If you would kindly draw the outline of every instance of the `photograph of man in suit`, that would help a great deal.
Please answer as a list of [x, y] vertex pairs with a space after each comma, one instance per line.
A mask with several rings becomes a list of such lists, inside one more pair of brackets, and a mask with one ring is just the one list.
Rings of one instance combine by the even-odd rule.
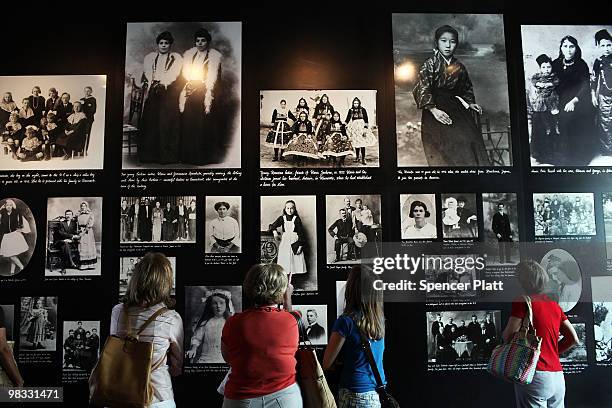
[[443, 332], [444, 338], [454, 340], [455, 338], [456, 333], [457, 329], [457, 325], [453, 322], [453, 318], [449, 318], [448, 320], [448, 324], [444, 326]]
[[471, 321], [468, 325], [467, 329], [467, 333], [468, 339], [474, 343], [475, 345], [479, 343], [481, 335], [480, 332], [480, 322], [478, 322], [478, 318], [475, 314], [471, 316]]
[[307, 336], [310, 341], [314, 343], [325, 342], [325, 330], [322, 326], [317, 323], [318, 314], [315, 309], [308, 309], [306, 315], [308, 325], [306, 330]]
[[334, 246], [336, 257], [333, 262], [337, 262], [341, 261], [342, 254], [341, 253], [342, 244], [348, 244], [348, 259], [355, 259], [354, 243], [353, 239], [354, 233], [354, 229], [352, 221], [346, 209], [344, 208], [339, 210], [340, 218], [335, 221], [328, 229], [330, 236], [336, 240]]
[[78, 267], [71, 255], [71, 246], [79, 241], [80, 237], [78, 233], [78, 228], [77, 221], [74, 217], [72, 210], [66, 210], [64, 219], [60, 221], [58, 230], [56, 231], [57, 237], [55, 243], [56, 248], [61, 251], [62, 264], [60, 274], [66, 274], [66, 267], [77, 269]]
[[492, 229], [498, 239], [499, 257], [499, 263], [509, 263], [511, 254], [511, 245], [507, 244], [509, 242], [513, 242], [510, 221], [508, 215], [505, 211], [505, 205], [502, 203], [498, 203], [497, 211], [494, 215], [492, 221]]

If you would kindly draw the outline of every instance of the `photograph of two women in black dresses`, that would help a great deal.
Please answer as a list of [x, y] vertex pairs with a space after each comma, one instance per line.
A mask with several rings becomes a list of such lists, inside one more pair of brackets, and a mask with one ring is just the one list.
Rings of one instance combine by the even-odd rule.
[[227, 22], [205, 23], [186, 22], [182, 23], [127, 23], [125, 78], [124, 88], [123, 169], [170, 167], [189, 168], [202, 166], [219, 167], [240, 167], [241, 26], [241, 22]]
[[72, 169], [102, 169], [104, 152], [106, 89], [106, 75], [59, 75], [55, 76], [0, 76], [0, 170], [49, 170]]
[[395, 74], [395, 94], [398, 167], [468, 167], [512, 166], [513, 161], [511, 143], [510, 118], [504, 25], [502, 14], [393, 14], [393, 50]]
[[528, 120], [529, 124], [531, 166], [612, 166], [612, 26], [521, 26]]

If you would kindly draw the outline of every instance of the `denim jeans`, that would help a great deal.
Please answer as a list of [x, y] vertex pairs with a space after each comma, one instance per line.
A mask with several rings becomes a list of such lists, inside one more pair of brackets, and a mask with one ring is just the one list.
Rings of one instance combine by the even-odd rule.
[[176, 408], [176, 405], [174, 400], [167, 400], [159, 402], [153, 404], [148, 407], [150, 408]]
[[528, 385], [521, 385], [515, 384], [515, 395], [518, 408], [564, 408], [565, 386], [564, 376], [562, 371], [556, 372], [540, 371], [536, 371], [532, 382]]
[[301, 393], [299, 386], [296, 383], [288, 387], [279, 391], [260, 397], [238, 400], [232, 400], [225, 397], [222, 408], [303, 408], [303, 403]]
[[338, 408], [380, 408], [381, 406], [378, 394], [376, 391], [371, 391], [359, 393], [351, 391], [342, 387], [339, 391], [339, 399]]

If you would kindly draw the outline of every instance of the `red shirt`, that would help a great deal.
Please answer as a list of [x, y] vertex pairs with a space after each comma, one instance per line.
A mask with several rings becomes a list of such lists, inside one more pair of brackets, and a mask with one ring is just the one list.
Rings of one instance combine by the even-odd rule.
[[296, 382], [296, 361], [295, 356], [298, 346], [299, 337], [296, 319], [288, 312], [274, 308], [260, 308], [247, 310], [231, 317], [227, 320], [223, 329], [222, 338], [226, 353], [227, 361], [232, 368], [225, 389], [225, 397], [236, 400], [259, 397], [282, 390]]
[[[533, 325], [536, 331], [536, 335], [542, 338], [541, 353], [535, 370], [544, 371], [562, 371], [562, 367], [559, 360], [558, 345], [560, 326], [563, 321], [568, 319], [558, 304], [545, 295], [532, 295]], [[526, 316], [527, 310], [526, 303], [522, 300], [518, 300], [512, 303], [512, 307], [511, 316], [522, 319]]]

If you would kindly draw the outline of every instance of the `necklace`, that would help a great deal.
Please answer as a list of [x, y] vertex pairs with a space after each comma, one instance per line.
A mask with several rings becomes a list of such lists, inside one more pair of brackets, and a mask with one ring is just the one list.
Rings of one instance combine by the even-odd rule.
[[564, 70], [567, 69], [568, 66], [572, 66], [574, 64], [574, 60], [570, 60], [572, 61], [568, 63], [565, 59], [562, 60], [563, 64], [563, 68]]
[[38, 108], [39, 103], [38, 96], [34, 96], [34, 94], [32, 100], [34, 101], [32, 102], [33, 108], [34, 110]]
[[601, 72], [601, 74], [602, 82], [605, 87], [608, 91], [612, 91], [612, 88], [611, 88], [608, 86], [605, 74], [605, 71], [602, 67]]

